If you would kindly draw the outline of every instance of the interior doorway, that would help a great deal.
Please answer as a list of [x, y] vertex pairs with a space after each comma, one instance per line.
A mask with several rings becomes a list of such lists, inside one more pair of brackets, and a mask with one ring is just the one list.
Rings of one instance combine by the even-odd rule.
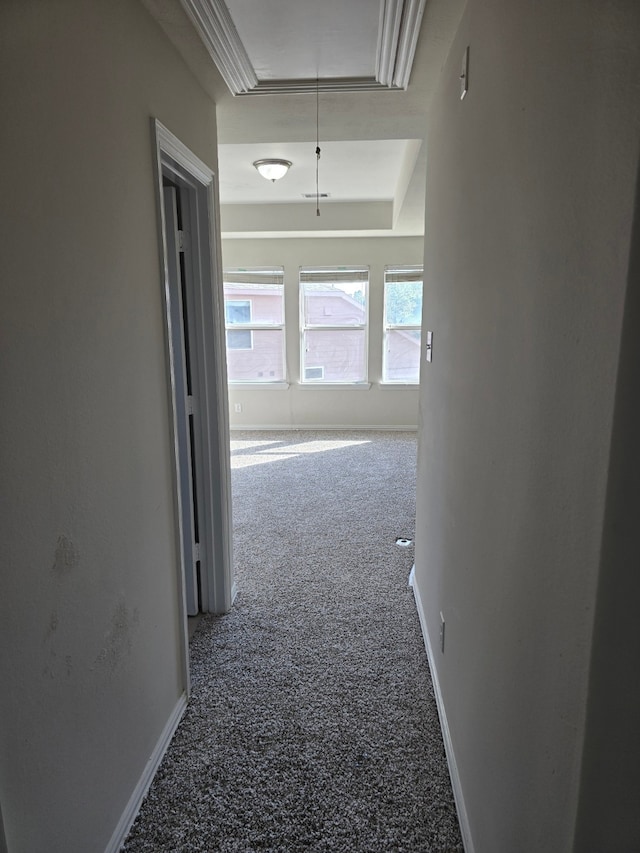
[[200, 512], [201, 485], [199, 481], [201, 470], [201, 444], [200, 425], [196, 426], [195, 415], [198, 405], [196, 394], [197, 362], [193, 348], [194, 327], [194, 312], [192, 294], [191, 248], [186, 245], [191, 228], [188, 218], [188, 192], [163, 173], [163, 199], [168, 269], [171, 348], [173, 353], [173, 373], [176, 415], [176, 438], [178, 458], [178, 486], [181, 509], [182, 533], [182, 556], [185, 585], [185, 603], [187, 616], [195, 616], [202, 611], [202, 566], [200, 558]]
[[213, 172], [158, 121], [152, 122], [157, 158], [158, 207], [161, 235], [164, 306], [171, 410], [170, 415], [175, 463], [174, 500], [179, 543], [177, 558], [182, 609], [185, 663], [188, 683], [188, 656], [187, 615], [228, 612], [235, 596], [232, 568], [232, 540], [228, 410], [224, 318], [217, 210]]

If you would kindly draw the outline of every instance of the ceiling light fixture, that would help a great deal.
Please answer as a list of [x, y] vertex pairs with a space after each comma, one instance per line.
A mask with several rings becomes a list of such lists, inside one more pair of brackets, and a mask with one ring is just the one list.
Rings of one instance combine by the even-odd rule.
[[288, 171], [293, 162], [282, 159], [262, 159], [254, 162], [253, 164], [262, 177], [273, 182], [282, 178]]

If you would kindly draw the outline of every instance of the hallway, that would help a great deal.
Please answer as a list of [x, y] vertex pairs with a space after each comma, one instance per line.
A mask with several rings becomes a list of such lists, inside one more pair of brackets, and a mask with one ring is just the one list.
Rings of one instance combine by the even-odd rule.
[[239, 593], [231, 615], [204, 618], [191, 642], [193, 692], [188, 709], [123, 850], [129, 853], [148, 851], [339, 851], [429, 853], [460, 853], [462, 847], [428, 667], [413, 596], [407, 585], [414, 549], [397, 547], [397, 537], [414, 537], [416, 441], [413, 433], [373, 432], [236, 433], [232, 434], [235, 561]]

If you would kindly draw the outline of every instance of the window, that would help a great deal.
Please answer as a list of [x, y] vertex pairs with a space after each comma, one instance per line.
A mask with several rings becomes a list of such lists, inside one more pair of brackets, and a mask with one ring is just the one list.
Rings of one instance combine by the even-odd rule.
[[417, 266], [385, 267], [384, 296], [384, 336], [383, 359], [383, 382], [388, 383], [417, 384], [419, 380], [421, 344], [421, 327], [423, 280], [423, 268]]
[[248, 350], [253, 349], [253, 334], [251, 330], [237, 330], [227, 329], [226, 336], [227, 348], [230, 350]]
[[230, 298], [225, 300], [225, 317], [227, 325], [232, 325], [238, 323], [242, 323], [246, 324], [251, 322], [251, 304], [250, 300], [235, 300]]
[[228, 378], [230, 383], [269, 383], [285, 381], [284, 288], [283, 268], [261, 269], [234, 269], [224, 271], [224, 292]]
[[229, 299], [225, 301], [226, 340], [228, 349], [253, 349], [253, 332], [249, 329], [238, 329], [228, 328], [236, 324], [249, 324], [251, 320], [251, 304], [250, 300], [235, 300]]
[[303, 383], [363, 383], [367, 381], [367, 352], [368, 268], [356, 267], [300, 269], [301, 361], [301, 373]]

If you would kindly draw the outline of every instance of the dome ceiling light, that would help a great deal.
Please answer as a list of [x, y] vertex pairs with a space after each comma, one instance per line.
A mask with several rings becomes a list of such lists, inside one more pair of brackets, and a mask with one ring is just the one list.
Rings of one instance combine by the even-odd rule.
[[274, 182], [285, 176], [293, 162], [282, 159], [262, 159], [254, 162], [253, 164], [262, 177], [273, 182]]

